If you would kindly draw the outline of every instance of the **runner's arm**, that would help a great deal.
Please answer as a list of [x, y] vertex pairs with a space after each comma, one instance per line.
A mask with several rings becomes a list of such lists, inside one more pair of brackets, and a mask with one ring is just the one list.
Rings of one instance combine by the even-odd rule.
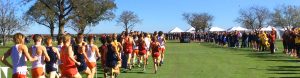
[[96, 53], [97, 59], [97, 61], [99, 57], [100, 59], [101, 54], [100, 56], [99, 49], [97, 47], [99, 46], [95, 45], [92, 47], [94, 48]]
[[60, 53], [56, 47], [52, 47], [53, 50], [56, 54], [58, 58], [59, 60], [60, 58]]
[[118, 46], [121, 52], [122, 49], [123, 51], [123, 47], [121, 43], [119, 42], [118, 41]]
[[50, 57], [49, 57], [46, 49], [43, 45], [42, 50], [42, 52], [45, 57], [45, 60], [49, 62], [50, 61]]
[[37, 59], [37, 57], [33, 56], [32, 56], [28, 53], [28, 49], [26, 45], [23, 45], [19, 47], [23, 48], [22, 49], [22, 54], [24, 54], [27, 59], [31, 62], [38, 60]]
[[88, 59], [86, 52], [87, 52], [85, 46], [81, 46], [81, 50], [79, 50], [83, 53], [85, 60], [89, 60]]
[[7, 59], [11, 54], [11, 48], [3, 55], [5, 56], [1, 57], [1, 59], [2, 63], [11, 68], [13, 68], [13, 67], [7, 60]]
[[117, 51], [117, 48], [114, 46], [112, 46], [114, 51], [118, 58], [118, 60], [122, 60], [121, 59]]
[[80, 65], [80, 62], [78, 62], [75, 60], [73, 51], [71, 46], [69, 46], [67, 50], [68, 52], [69, 58], [74, 62], [79, 65]]

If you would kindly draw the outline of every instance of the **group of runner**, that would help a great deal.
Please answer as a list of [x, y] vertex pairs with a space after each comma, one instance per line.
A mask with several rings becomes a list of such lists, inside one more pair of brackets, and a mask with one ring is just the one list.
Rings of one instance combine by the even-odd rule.
[[[27, 61], [31, 61], [31, 74], [32, 78], [42, 78], [44, 77], [55, 78], [59, 77], [64, 78], [82, 78], [80, 73], [85, 74], [87, 78], [94, 78], [97, 70], [97, 62], [101, 62], [101, 68], [103, 69], [105, 78], [109, 76], [114, 77], [119, 76], [121, 68], [124, 68], [124, 72], [130, 71], [134, 67], [143, 67], [143, 71], [145, 71], [148, 64], [149, 57], [152, 56], [154, 64], [154, 73], [157, 73], [158, 66], [162, 65], [164, 60], [165, 46], [166, 41], [165, 40], [163, 32], [159, 31], [160, 32], [155, 32], [151, 35], [147, 33], [137, 32], [129, 32], [131, 33], [124, 32], [118, 35], [117, 34], [109, 35], [102, 35], [99, 39], [102, 44], [99, 48], [95, 43], [95, 35], [90, 35], [86, 36], [82, 33], [78, 33], [76, 37], [72, 38], [71, 34], [65, 34], [59, 37], [57, 46], [55, 47], [52, 42], [52, 37], [44, 37], [38, 34], [33, 35], [34, 45], [28, 48], [24, 43], [25, 37], [22, 33], [16, 33], [13, 37], [14, 45], [1, 57], [1, 61], [6, 65], [13, 69], [13, 78], [26, 78], [28, 73], [27, 68]], [[7, 61], [8, 57], [11, 57], [12, 64]], [[45, 45], [41, 44], [45, 42]]]

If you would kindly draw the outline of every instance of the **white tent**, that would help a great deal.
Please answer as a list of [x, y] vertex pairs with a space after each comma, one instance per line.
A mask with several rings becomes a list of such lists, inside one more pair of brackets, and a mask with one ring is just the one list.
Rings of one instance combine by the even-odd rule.
[[[261, 31], [272, 31], [273, 26], [272, 28], [272, 26], [269, 26], [261, 28]], [[275, 29], [276, 31], [276, 28]]]
[[237, 27], [233, 27], [228, 29], [228, 31], [247, 31], [248, 29], [238, 26]]
[[210, 31], [226, 31], [224, 29], [217, 27], [213, 27], [208, 30]]
[[292, 26], [286, 26], [285, 28], [281, 28], [278, 30], [283, 31], [290, 29], [288, 30], [290, 30], [294, 27]]
[[184, 31], [177, 27], [176, 27], [170, 31], [168, 32], [171, 33], [175, 33], [184, 32]]
[[264, 31], [271, 32], [272, 30], [272, 28], [274, 28], [276, 32], [277, 38], [280, 39], [281, 39], [281, 33], [283, 32], [280, 31], [281, 29], [271, 26], [266, 26], [268, 27], [264, 27], [260, 29], [260, 31]]
[[193, 27], [192, 27], [187, 30], [185, 31], [187, 32], [194, 33], [195, 32], [195, 28]]
[[282, 28], [278, 30], [283, 31], [287, 30], [287, 28], [286, 28]]

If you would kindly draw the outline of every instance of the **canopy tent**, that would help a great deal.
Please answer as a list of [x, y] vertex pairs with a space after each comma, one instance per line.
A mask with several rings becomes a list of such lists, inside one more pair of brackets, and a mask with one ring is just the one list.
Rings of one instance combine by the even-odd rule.
[[283, 31], [290, 29], [288, 30], [290, 30], [294, 27], [292, 26], [286, 26], [285, 28], [281, 28], [278, 30]]
[[195, 28], [193, 27], [192, 27], [187, 30], [185, 31], [187, 32], [194, 33], [195, 32]]
[[175, 33], [184, 32], [184, 31], [177, 27], [176, 27], [170, 31], [168, 32], [171, 33]]
[[260, 29], [260, 31], [264, 31], [271, 32], [272, 30], [272, 28], [274, 28], [276, 32], [277, 38], [280, 39], [281, 39], [282, 32], [280, 30], [282, 29], [271, 26], [266, 26], [268, 27], [264, 27]]
[[286, 28], [282, 28], [278, 30], [283, 31], [287, 30], [287, 28]]
[[217, 27], [213, 27], [208, 30], [213, 32], [214, 31], [226, 31], [224, 29]]
[[268, 27], [264, 27], [259, 30], [264, 31], [272, 31], [272, 28], [275, 28], [276, 31], [276, 28], [272, 26], [266, 26]]
[[248, 29], [238, 26], [236, 27], [232, 27], [227, 30], [229, 31], [247, 31]]

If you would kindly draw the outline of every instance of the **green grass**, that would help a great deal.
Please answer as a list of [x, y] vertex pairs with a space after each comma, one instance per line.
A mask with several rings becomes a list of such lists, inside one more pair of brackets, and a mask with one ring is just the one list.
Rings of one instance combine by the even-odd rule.
[[[121, 73], [120, 78], [281, 78], [279, 77], [286, 78], [293, 78], [300, 77], [300, 70], [299, 59], [292, 58], [282, 53], [282, 47], [281, 42], [278, 41], [276, 44], [279, 49], [275, 54], [269, 54], [269, 52], [253, 52], [248, 48], [244, 49], [230, 48], [224, 48], [211, 43], [178, 43], [178, 41], [169, 41], [167, 44], [165, 63], [162, 67], [159, 67], [158, 73], [154, 75], [152, 60], [147, 67], [147, 71], [143, 73], [141, 68], [134, 68], [133, 70], [126, 73]], [[8, 48], [0, 48], [1, 54]], [[102, 72], [98, 72], [98, 77], [103, 77]], [[3, 66], [1, 62], [0, 64], [2, 66]]]

